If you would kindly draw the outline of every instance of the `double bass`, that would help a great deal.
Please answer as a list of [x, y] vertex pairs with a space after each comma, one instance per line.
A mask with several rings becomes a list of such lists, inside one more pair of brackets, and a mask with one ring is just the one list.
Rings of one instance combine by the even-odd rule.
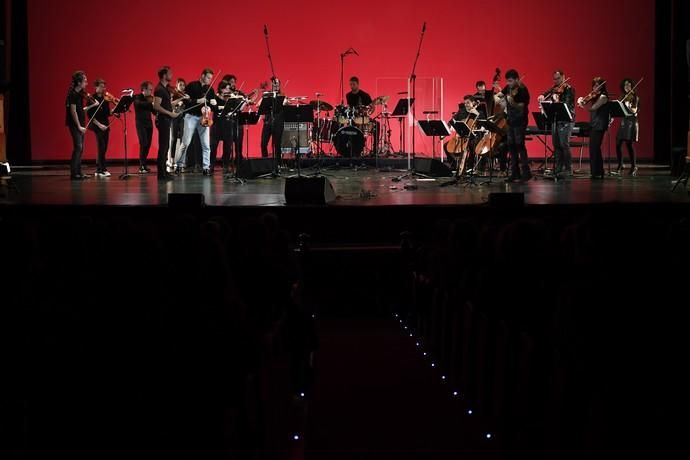
[[[488, 117], [488, 121], [493, 122], [497, 129], [496, 132], [487, 131], [475, 147], [475, 155], [483, 155], [493, 151], [496, 146], [501, 142], [507, 131], [507, 121], [505, 112], [500, 104], [494, 104], [494, 113]], [[496, 68], [496, 72], [492, 80], [492, 88], [500, 90], [499, 82], [501, 79], [501, 73], [500, 68]]]

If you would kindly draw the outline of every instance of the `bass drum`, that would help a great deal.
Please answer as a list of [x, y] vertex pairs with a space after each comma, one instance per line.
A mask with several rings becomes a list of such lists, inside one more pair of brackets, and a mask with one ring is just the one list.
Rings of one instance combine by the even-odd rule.
[[361, 130], [353, 126], [346, 126], [339, 129], [336, 134], [333, 142], [337, 153], [343, 157], [360, 157], [363, 151], [365, 143], [364, 135]]

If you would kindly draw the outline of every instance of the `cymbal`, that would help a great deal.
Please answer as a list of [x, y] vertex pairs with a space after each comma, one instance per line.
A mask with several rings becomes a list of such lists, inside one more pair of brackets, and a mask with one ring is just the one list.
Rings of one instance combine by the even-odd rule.
[[313, 108], [315, 110], [327, 111], [331, 111], [335, 108], [332, 105], [324, 101], [319, 101], [313, 100], [309, 103]]
[[373, 105], [383, 105], [387, 103], [390, 99], [390, 96], [379, 96], [373, 101]]

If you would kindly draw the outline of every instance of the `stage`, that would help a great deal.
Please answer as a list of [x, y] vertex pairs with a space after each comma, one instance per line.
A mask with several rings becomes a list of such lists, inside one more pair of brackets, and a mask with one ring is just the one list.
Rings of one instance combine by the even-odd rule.
[[[384, 165], [384, 169], [358, 164], [353, 166], [341, 161], [339, 166], [328, 164], [319, 172], [328, 178], [334, 187], [336, 198], [330, 207], [425, 206], [474, 206], [487, 204], [489, 193], [512, 192], [524, 192], [526, 205], [579, 205], [617, 203], [688, 203], [690, 199], [681, 186], [672, 193], [674, 182], [667, 168], [647, 164], [641, 166], [639, 176], [610, 176], [601, 181], [591, 181], [586, 170], [569, 179], [555, 183], [537, 176], [527, 184], [506, 184], [503, 177], [493, 177], [490, 184], [488, 176], [477, 177], [474, 185], [461, 184], [441, 187], [452, 178], [417, 179], [409, 178], [397, 182], [393, 179], [407, 172]], [[284, 193], [285, 177], [298, 175], [295, 169], [281, 169], [281, 178], [253, 179], [240, 184], [225, 180], [218, 172], [210, 178], [197, 173], [188, 173], [166, 183], [159, 183], [154, 172], [147, 175], [133, 174], [128, 180], [120, 180], [121, 166], [111, 167], [112, 177], [103, 179], [94, 178], [81, 182], [70, 181], [67, 167], [61, 166], [19, 168], [13, 171], [14, 188], [5, 187], [0, 194], [0, 205], [11, 205], [166, 206], [169, 193], [203, 193], [207, 207], [277, 207], [286, 205]], [[316, 172], [315, 168], [304, 168], [300, 174], [313, 176]], [[92, 173], [92, 169], [87, 167], [84, 171]]]

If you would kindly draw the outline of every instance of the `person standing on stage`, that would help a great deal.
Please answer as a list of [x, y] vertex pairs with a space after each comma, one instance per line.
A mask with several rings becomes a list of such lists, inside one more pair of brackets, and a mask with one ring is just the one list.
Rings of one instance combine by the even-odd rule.
[[511, 174], [505, 182], [528, 182], [532, 177], [528, 161], [528, 157], [525, 142], [525, 133], [528, 122], [530, 95], [528, 89], [520, 80], [519, 74], [515, 69], [510, 69], [505, 74], [507, 85], [495, 97], [495, 102], [506, 109], [508, 126], [507, 139], [507, 147], [511, 154]]
[[193, 133], [198, 133], [202, 150], [202, 166], [204, 176], [210, 176], [210, 127], [202, 125], [202, 108], [208, 105], [213, 106], [217, 105], [215, 92], [211, 86], [213, 79], [214, 71], [209, 68], [205, 68], [201, 73], [199, 80], [192, 82], [186, 86], [186, 93], [189, 97], [185, 104], [184, 130], [181, 147], [175, 158], [176, 167], [175, 172], [179, 174], [185, 166], [186, 160], [186, 152], [192, 141]]
[[[239, 112], [229, 118], [229, 128], [232, 132], [233, 140], [232, 145], [234, 153], [234, 158], [235, 166], [238, 167], [242, 159], [243, 142], [244, 132], [239, 122]], [[246, 99], [246, 94], [236, 87], [237, 79], [235, 75], [227, 75], [222, 79], [227, 81], [230, 85], [230, 91], [233, 96], [238, 96]]]
[[[168, 159], [166, 165], [169, 172], [174, 172], [174, 160], [178, 146], [178, 142], [180, 142], [183, 136], [184, 120], [184, 116], [178, 116], [172, 120], [171, 139], [168, 155]], [[173, 102], [173, 111], [180, 114], [184, 108], [184, 102], [186, 97], [174, 99]], [[179, 93], [185, 94], [186, 82], [183, 78], [177, 78], [176, 84], [176, 88]]]
[[[261, 147], [262, 157], [269, 157], [268, 145], [270, 140], [272, 140], [273, 153], [276, 159], [281, 157], [281, 144], [284, 127], [284, 121], [283, 104], [287, 103], [284, 98], [282, 103], [275, 104], [275, 107], [270, 107], [269, 112], [264, 115], [261, 139]], [[271, 77], [272, 87], [271, 92], [277, 97], [283, 96], [281, 89], [280, 82], [276, 77]]]
[[105, 99], [106, 89], [106, 82], [102, 79], [97, 79], [94, 83], [94, 88], [93, 103], [87, 107], [87, 113], [91, 121], [89, 127], [94, 132], [98, 150], [95, 177], [107, 177], [111, 176], [106, 167], [106, 155], [108, 147], [110, 130], [109, 127], [110, 122], [109, 119], [111, 112], [110, 103]]
[[152, 141], [153, 125], [152, 121], [153, 105], [153, 84], [149, 81], [143, 81], [140, 86], [141, 92], [134, 97], [135, 121], [137, 134], [140, 146], [139, 157], [140, 166], [139, 170], [139, 174], [148, 174], [150, 170], [147, 165], [147, 159]]
[[158, 130], [158, 140], [159, 144], [157, 156], [157, 176], [159, 180], [168, 180], [173, 177], [166, 170], [166, 160], [170, 145], [170, 141], [172, 125], [172, 120], [178, 118], [180, 114], [173, 111], [172, 99], [168, 86], [172, 80], [172, 73], [169, 66], [164, 66], [158, 72], [159, 82], [154, 91], [153, 108], [156, 113], [156, 126]]
[[540, 104], [544, 101], [547, 101], [556, 103], [561, 102], [566, 105], [573, 117], [573, 122], [558, 121], [552, 129], [552, 141], [554, 149], [555, 165], [554, 176], [559, 179], [564, 177], [573, 175], [572, 168], [572, 157], [570, 147], [570, 137], [574, 128], [575, 112], [575, 92], [571, 85], [565, 82], [566, 78], [563, 70], [556, 70], [553, 74], [553, 87], [541, 94], [538, 99]]
[[624, 168], [622, 150], [624, 144], [627, 148], [631, 164], [630, 176], [636, 176], [638, 171], [634, 143], [638, 141], [639, 126], [638, 119], [639, 104], [640, 100], [639, 95], [632, 89], [635, 85], [632, 79], [627, 78], [622, 80], [620, 86], [621, 92], [624, 96], [621, 98], [631, 115], [626, 116], [622, 119], [621, 124], [616, 137], [616, 153], [618, 162], [617, 173], [621, 174]]
[[584, 98], [578, 98], [578, 106], [589, 111], [591, 124], [589, 148], [591, 175], [591, 179], [604, 179], [604, 165], [601, 147], [604, 135], [608, 129], [610, 122], [610, 115], [608, 105], [608, 92], [606, 86], [606, 82], [600, 77], [595, 77], [592, 81], [592, 92]]
[[87, 77], [84, 71], [75, 71], [72, 76], [71, 84], [66, 97], [66, 114], [65, 123], [69, 131], [73, 145], [70, 164], [70, 176], [72, 180], [83, 180], [89, 177], [81, 173], [81, 161], [84, 145], [84, 137], [86, 132], [84, 106], [84, 98], [86, 97]]
[[231, 121], [229, 116], [220, 116], [225, 109], [226, 104], [231, 104], [231, 85], [227, 80], [223, 79], [219, 84], [217, 90], [217, 96], [219, 103], [214, 107], [215, 117], [215, 121], [210, 133], [211, 142], [210, 146], [211, 170], [212, 173], [216, 162], [218, 145], [222, 142], [223, 146], [222, 164], [224, 173], [228, 173], [230, 162], [232, 155], [232, 148], [234, 141], [234, 130], [233, 132]]

